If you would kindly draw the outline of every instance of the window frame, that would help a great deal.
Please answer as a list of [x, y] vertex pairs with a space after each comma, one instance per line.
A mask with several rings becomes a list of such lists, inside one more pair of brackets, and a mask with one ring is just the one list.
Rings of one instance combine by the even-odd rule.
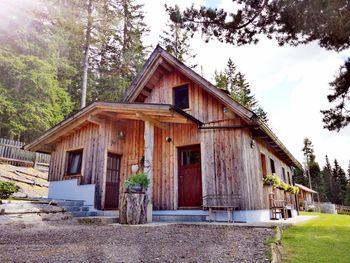
[[272, 174], [276, 174], [276, 169], [275, 162], [270, 156], [269, 160], [270, 158], [270, 169]]
[[267, 169], [266, 156], [265, 154], [261, 152], [260, 155], [260, 160], [262, 172], [262, 176], [265, 177], [267, 176]]
[[[78, 149], [69, 151], [66, 152], [67, 156], [67, 162], [66, 171], [66, 175], [71, 176], [81, 175], [82, 168], [83, 156], [83, 149]], [[80, 154], [80, 160], [79, 158], [78, 168], [76, 173], [72, 172], [70, 172], [72, 164], [72, 155], [78, 155], [76, 154]]]
[[[190, 108], [190, 87], [189, 83], [185, 83], [180, 85], [179, 85], [172, 88], [172, 104], [182, 110], [189, 110]], [[186, 108], [182, 108], [177, 105], [176, 104], [175, 99], [176, 101], [176, 97], [175, 94], [176, 90], [182, 89], [183, 88], [187, 88], [187, 106]]]

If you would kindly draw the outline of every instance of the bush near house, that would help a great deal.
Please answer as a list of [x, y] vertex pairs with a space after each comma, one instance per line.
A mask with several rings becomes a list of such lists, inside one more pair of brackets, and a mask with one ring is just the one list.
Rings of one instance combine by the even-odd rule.
[[7, 182], [3, 181], [0, 180], [0, 197], [1, 199], [5, 199], [9, 198], [12, 194], [18, 192], [19, 188], [19, 187], [15, 185], [15, 184], [11, 182]]

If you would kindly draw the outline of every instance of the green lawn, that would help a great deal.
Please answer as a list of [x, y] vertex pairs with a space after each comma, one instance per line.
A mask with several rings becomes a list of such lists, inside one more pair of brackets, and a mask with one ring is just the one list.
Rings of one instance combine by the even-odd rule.
[[284, 262], [292, 263], [297, 262], [309, 263], [314, 262], [334, 262], [339, 263], [343, 262], [350, 263], [350, 215], [334, 215], [315, 213], [303, 213], [303, 215], [320, 215], [317, 218], [310, 221], [287, 229], [283, 231], [282, 243], [284, 247]]

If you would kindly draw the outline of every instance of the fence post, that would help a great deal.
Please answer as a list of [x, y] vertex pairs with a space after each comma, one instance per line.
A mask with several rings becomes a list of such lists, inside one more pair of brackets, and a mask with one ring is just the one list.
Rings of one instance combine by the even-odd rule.
[[35, 152], [35, 158], [33, 168], [36, 169], [37, 167], [39, 157], [38, 159], [39, 156], [39, 153]]

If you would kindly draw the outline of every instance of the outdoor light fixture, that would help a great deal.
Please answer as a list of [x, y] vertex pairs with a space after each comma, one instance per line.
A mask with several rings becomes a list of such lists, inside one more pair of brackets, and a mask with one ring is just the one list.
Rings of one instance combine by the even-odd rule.
[[125, 132], [123, 131], [119, 131], [118, 134], [118, 139], [120, 140], [124, 140], [125, 138]]
[[166, 137], [166, 142], [170, 142], [168, 143], [172, 142], [172, 138], [170, 137]]
[[250, 145], [251, 148], [254, 148], [255, 146], [255, 141], [256, 140], [252, 139]]
[[131, 169], [132, 173], [136, 173], [139, 169], [139, 166], [136, 164], [132, 165], [131, 164]]

